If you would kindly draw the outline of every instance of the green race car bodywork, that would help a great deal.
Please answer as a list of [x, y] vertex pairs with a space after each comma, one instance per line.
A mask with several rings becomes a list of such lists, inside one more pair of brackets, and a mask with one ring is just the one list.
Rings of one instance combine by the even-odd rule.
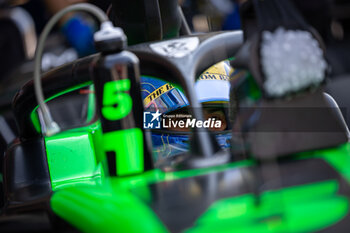
[[[99, 121], [89, 126], [64, 132], [60, 134], [45, 139], [48, 157], [53, 193], [50, 203], [53, 212], [83, 232], [137, 232], [141, 229], [146, 232], [168, 232], [169, 228], [152, 209], [152, 204], [158, 196], [149, 187], [154, 184], [167, 185], [174, 181], [208, 176], [212, 174], [224, 174], [230, 172], [237, 172], [241, 169], [255, 166], [253, 161], [245, 160], [219, 166], [207, 168], [172, 172], [164, 172], [159, 169], [155, 169], [138, 175], [116, 178], [112, 178], [104, 175], [103, 163], [99, 156], [97, 149], [101, 139], [101, 131]], [[323, 161], [342, 177], [261, 192], [260, 204], [256, 206], [254, 194], [250, 193], [218, 199], [213, 198], [210, 205], [193, 221], [192, 226], [180, 230], [188, 232], [231, 232], [233, 229], [238, 232], [300, 232], [317, 231], [341, 222], [349, 213], [349, 201], [347, 197], [339, 193], [340, 185], [339, 179], [344, 179], [348, 187], [350, 180], [350, 144], [347, 143], [336, 148], [301, 153], [294, 156], [295, 161], [315, 159]], [[197, 186], [187, 186], [199, 196], [204, 190]], [[283, 209], [276, 209], [275, 206], [283, 206]], [[182, 195], [173, 193], [170, 195]]]
[[[301, 153], [288, 153], [286, 157], [276, 157], [272, 160], [264, 161], [251, 154], [241, 159], [234, 152], [223, 151], [231, 157], [228, 162], [217, 164], [210, 158], [214, 165], [198, 167], [186, 167], [170, 170], [148, 167], [144, 140], [145, 136], [140, 126], [124, 129], [105, 130], [101, 117], [119, 120], [126, 116], [134, 106], [135, 100], [129, 95], [132, 90], [129, 79], [109, 80], [97, 86], [95, 76], [94, 83], [95, 95], [89, 95], [87, 113], [83, 123], [60, 132], [52, 136], [44, 136], [40, 134], [42, 123], [36, 109], [36, 102], [29, 98], [33, 96], [33, 89], [28, 88], [18, 94], [15, 106], [17, 120], [23, 139], [11, 145], [5, 157], [5, 181], [7, 203], [5, 207], [5, 214], [17, 213], [28, 209], [45, 211], [68, 223], [76, 229], [83, 232], [264, 232], [313, 232], [317, 231], [338, 232], [346, 232], [350, 227], [349, 201], [350, 191], [350, 146], [343, 131], [339, 141], [329, 146], [314, 144], [315, 149], [300, 149]], [[202, 71], [212, 64], [233, 56], [242, 41], [242, 35], [235, 32], [226, 32], [198, 36], [198, 47], [196, 51], [180, 59], [157, 55], [150, 49], [150, 44], [135, 47], [133, 51], [142, 59], [147, 60], [155, 73], [161, 65], [173, 70], [161, 76], [189, 86], [184, 89], [188, 98], [192, 77], [187, 77], [187, 72], [194, 76], [198, 70]], [[47, 74], [46, 84], [50, 89], [48, 101], [92, 84], [89, 64], [96, 65], [96, 60], [105, 58], [99, 54]], [[242, 88], [251, 89], [251, 100], [262, 98], [254, 82], [255, 88], [251, 88], [252, 79], [247, 79], [248, 85]], [[220, 53], [211, 61], [211, 52], [219, 48], [232, 54]], [[58, 92], [55, 87], [65, 77], [65, 79]], [[108, 161], [108, 154], [112, 150], [113, 160]], [[35, 157], [37, 164], [30, 160], [28, 154]], [[95, 110], [95, 97], [100, 103]], [[197, 64], [200, 68], [190, 66], [190, 62]], [[36, 169], [43, 169], [37, 173], [30, 173]], [[288, 146], [293, 147], [297, 142], [293, 141]], [[101, 113], [95, 118], [96, 109]], [[107, 61], [106, 70], [111, 71]], [[115, 174], [111, 175], [111, 168], [115, 170]], [[153, 76], [150, 71], [145, 75]], [[50, 78], [56, 82], [49, 83]], [[229, 40], [232, 44], [226, 46]], [[24, 108], [27, 115], [23, 114]]]

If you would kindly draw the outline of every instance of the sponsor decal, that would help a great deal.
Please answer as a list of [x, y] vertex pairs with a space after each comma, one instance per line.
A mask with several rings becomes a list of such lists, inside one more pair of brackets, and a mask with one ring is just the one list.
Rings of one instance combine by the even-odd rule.
[[208, 73], [204, 73], [206, 74], [202, 74], [199, 78], [199, 80], [216, 80], [229, 81], [230, 79], [231, 78], [227, 75], [218, 74]]
[[150, 46], [153, 51], [161, 55], [174, 58], [180, 58], [185, 56], [189, 54], [195, 50], [198, 47], [199, 43], [199, 39], [196, 37], [188, 37], [190, 38], [186, 38], [170, 40], [151, 44]]
[[162, 86], [158, 88], [147, 96], [144, 100], [144, 106], [148, 106], [149, 103], [154, 100], [161, 96], [163, 94], [173, 89], [174, 88], [171, 84], [167, 83]]

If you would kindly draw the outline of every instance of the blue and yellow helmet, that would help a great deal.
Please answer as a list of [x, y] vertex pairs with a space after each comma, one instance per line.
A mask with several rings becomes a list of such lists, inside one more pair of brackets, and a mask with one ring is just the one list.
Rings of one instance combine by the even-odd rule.
[[[169, 83], [157, 78], [151, 77], [143, 76], [141, 80], [142, 94], [145, 110], [152, 108], [156, 110], [159, 109], [161, 113], [167, 113], [183, 107], [188, 106], [189, 103], [182, 90]], [[230, 87], [229, 78], [233, 70], [230, 66], [228, 61], [224, 61], [216, 64], [204, 72], [197, 81], [194, 88], [199, 100], [201, 103], [210, 102], [229, 102], [229, 91]]]
[[[167, 114], [184, 109], [189, 103], [183, 91], [174, 85], [163, 80], [152, 77], [142, 76], [141, 81], [141, 90], [145, 111], [155, 111], [159, 110], [160, 113]], [[212, 104], [224, 104], [229, 102], [230, 80], [230, 76], [234, 71], [230, 66], [228, 61], [224, 61], [214, 65], [201, 74], [196, 82], [194, 89], [200, 102], [204, 105], [204, 109], [206, 104], [214, 105]], [[179, 132], [175, 130], [152, 130], [152, 137], [153, 149], [155, 161], [165, 157], [172, 156], [188, 151], [189, 147], [189, 132]], [[230, 145], [231, 134], [230, 130], [223, 130], [225, 131], [216, 132], [216, 137], [219, 144], [222, 148], [228, 148]]]

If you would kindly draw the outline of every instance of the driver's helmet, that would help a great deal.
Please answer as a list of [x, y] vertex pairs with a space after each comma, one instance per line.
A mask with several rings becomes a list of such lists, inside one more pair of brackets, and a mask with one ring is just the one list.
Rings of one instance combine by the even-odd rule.
[[[221, 120], [222, 124], [219, 128], [215, 128], [209, 129], [214, 133], [219, 144], [223, 148], [230, 148], [231, 131], [229, 129], [229, 123], [227, 115], [227, 108], [229, 100], [230, 83], [229, 78], [234, 71], [230, 66], [228, 61], [224, 61], [214, 65], [205, 71], [196, 81], [194, 89], [199, 100], [202, 104], [205, 118], [217, 119]], [[147, 76], [142, 76], [141, 81], [141, 90], [144, 103], [145, 112], [154, 112], [158, 111], [163, 114], [174, 116], [185, 116], [189, 114], [187, 107], [189, 103], [184, 93], [181, 88], [163, 80]], [[172, 127], [164, 129], [156, 129], [152, 130], [153, 155], [156, 161], [166, 157], [173, 156], [188, 151], [189, 147], [189, 139], [190, 129], [177, 127]]]

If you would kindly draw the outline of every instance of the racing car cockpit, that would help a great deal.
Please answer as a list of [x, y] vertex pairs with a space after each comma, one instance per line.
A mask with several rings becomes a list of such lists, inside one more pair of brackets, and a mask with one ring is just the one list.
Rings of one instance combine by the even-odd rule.
[[[327, 66], [320, 41], [312, 31], [298, 25], [274, 27], [264, 21], [267, 9], [272, 5], [281, 7], [291, 16], [296, 17], [297, 13], [288, 11], [284, 1], [271, 0], [268, 5], [265, 1], [252, 1], [255, 10], [259, 12], [258, 22], [262, 22], [256, 36], [244, 38], [242, 31], [232, 31], [185, 35], [175, 38], [126, 46], [126, 38], [122, 30], [115, 27], [103, 17], [86, 6], [77, 5], [65, 10], [89, 8], [103, 23], [95, 38], [96, 46], [100, 53], [74, 61], [41, 75], [39, 63], [35, 81], [27, 83], [14, 98], [13, 109], [20, 136], [7, 149], [4, 160], [4, 185], [5, 204], [1, 213], [6, 216], [40, 212], [50, 216], [52, 225], [78, 230], [84, 232], [105, 231], [138, 232], [142, 229], [147, 232], [195, 232], [208, 231], [297, 232], [326, 230], [333, 231], [349, 229], [349, 182], [350, 148], [347, 128], [337, 106], [323, 92], [322, 86], [327, 73]], [[287, 46], [292, 38], [306, 51], [304, 55], [297, 54]], [[287, 55], [296, 66], [305, 65], [306, 74], [302, 74], [281, 59]], [[68, 100], [74, 108], [68, 110], [65, 104]], [[317, 52], [316, 58], [310, 49]], [[271, 15], [274, 20], [279, 15]]]

